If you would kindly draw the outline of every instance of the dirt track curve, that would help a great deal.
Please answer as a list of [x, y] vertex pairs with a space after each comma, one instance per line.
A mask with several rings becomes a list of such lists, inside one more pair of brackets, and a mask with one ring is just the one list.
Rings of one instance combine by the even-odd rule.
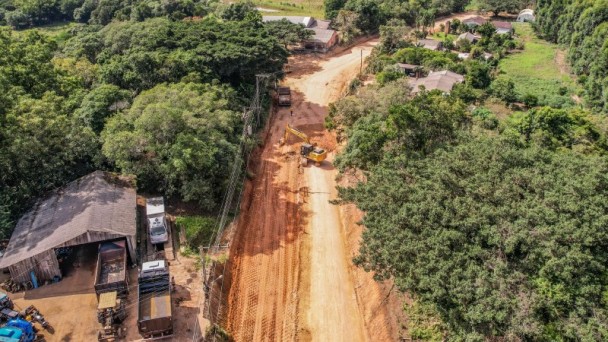
[[293, 103], [291, 108], [280, 109], [273, 117], [263, 151], [257, 161], [254, 180], [247, 184], [232, 252], [232, 283], [229, 296], [228, 329], [236, 341], [362, 341], [368, 339], [349, 268], [350, 257], [344, 246], [340, 213], [328, 200], [335, 197], [335, 172], [331, 163], [332, 155], [320, 168], [313, 165], [302, 168], [298, 166], [298, 140], [291, 136], [285, 146], [277, 145], [286, 124], [290, 123], [303, 131], [321, 146], [334, 150], [336, 140], [324, 130], [323, 123], [329, 102], [336, 100], [350, 80], [359, 72], [361, 56], [367, 57], [376, 41], [369, 41], [331, 57], [300, 56], [290, 62], [294, 70], [284, 82], [292, 87]]

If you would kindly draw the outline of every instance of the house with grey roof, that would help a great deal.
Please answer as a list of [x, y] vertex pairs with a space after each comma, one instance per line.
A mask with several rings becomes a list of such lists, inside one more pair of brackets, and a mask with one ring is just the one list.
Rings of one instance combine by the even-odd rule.
[[456, 42], [463, 40], [466, 40], [473, 44], [477, 42], [477, 41], [481, 38], [469, 32], [465, 32], [458, 36], [458, 37], [456, 40]]
[[443, 49], [443, 42], [437, 40], [431, 39], [419, 39], [416, 45], [423, 48], [436, 51], [439, 51]]
[[292, 16], [263, 16], [263, 22], [279, 21], [285, 19], [295, 24], [302, 24], [304, 27], [313, 31], [313, 36], [302, 44], [307, 48], [316, 51], [326, 52], [338, 43], [338, 35], [336, 31], [329, 28], [331, 21], [319, 20], [312, 17]]
[[445, 93], [450, 93], [454, 85], [460, 83], [464, 82], [464, 76], [458, 74], [447, 70], [442, 71], [430, 72], [427, 77], [424, 77], [416, 79], [412, 79], [409, 83], [412, 88], [412, 94], [416, 94], [424, 88], [425, 90], [429, 91], [437, 89]]
[[511, 22], [501, 21], [492, 21], [493, 26], [496, 28], [496, 33], [501, 34], [509, 34], [513, 33], [513, 27]]
[[0, 269], [8, 268], [13, 280], [19, 282], [31, 281], [33, 275], [40, 283], [47, 280], [61, 279], [62, 275], [56, 250], [65, 247], [71, 247], [111, 240], [126, 240], [128, 253], [133, 263], [135, 262], [136, 238], [136, 192], [133, 185], [133, 180], [126, 177], [100, 171], [96, 171], [72, 182], [41, 199], [25, 214], [20, 218], [13, 232], [0, 263]]

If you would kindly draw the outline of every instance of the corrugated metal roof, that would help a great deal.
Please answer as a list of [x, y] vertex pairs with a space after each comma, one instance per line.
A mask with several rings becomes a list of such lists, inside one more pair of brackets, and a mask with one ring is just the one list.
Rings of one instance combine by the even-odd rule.
[[56, 191], [46, 198], [41, 200], [27, 213], [19, 220], [9, 242], [4, 256], [0, 261], [0, 268], [4, 268], [53, 248], [91, 231], [129, 236], [134, 236], [136, 232], [136, 191], [131, 185], [128, 179], [100, 171], [96, 171], [75, 181]]
[[313, 37], [309, 40], [324, 43], [328, 43], [331, 39], [335, 33], [335, 31], [330, 29], [311, 28], [313, 29], [311, 29], [314, 33]]
[[464, 81], [464, 76], [455, 73], [447, 70], [443, 70], [445, 71], [431, 72], [427, 77], [416, 79], [409, 82], [412, 87], [412, 93], [416, 94], [420, 91], [419, 87], [424, 86], [427, 91], [438, 89], [444, 92], [449, 93], [453, 87], [456, 83], [460, 83]]

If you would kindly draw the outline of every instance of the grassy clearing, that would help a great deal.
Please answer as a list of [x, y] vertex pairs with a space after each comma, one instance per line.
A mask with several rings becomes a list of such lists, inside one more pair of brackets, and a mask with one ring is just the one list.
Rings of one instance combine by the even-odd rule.
[[[51, 38], [57, 42], [61, 43], [69, 38], [69, 34], [68, 32], [70, 28], [81, 24], [66, 22], [59, 22], [50, 24], [22, 30], [12, 30], [13, 34], [18, 35], [22, 35], [28, 32], [35, 30], [42, 34]], [[0, 26], [3, 27], [9, 27], [7, 26]]]
[[471, 0], [467, 6], [465, 7], [465, 11], [475, 11], [479, 9], [479, 4], [478, 0]]
[[273, 16], [278, 15], [285, 16], [289, 15], [294, 16], [312, 16], [319, 19], [324, 18], [323, 0], [293, 0], [289, 1], [273, 0], [255, 0], [252, 2], [260, 8], [276, 11], [278, 12], [271, 12], [261, 11], [262, 15], [267, 16]]
[[516, 33], [525, 43], [524, 51], [509, 56], [500, 61], [499, 67], [502, 74], [500, 77], [510, 77], [515, 83], [515, 90], [520, 98], [528, 94], [538, 97], [540, 105], [550, 105], [556, 107], [566, 107], [575, 104], [571, 97], [577, 92], [577, 84], [564, 67], [559, 65], [557, 59], [559, 51], [557, 45], [542, 40], [536, 37], [530, 25], [526, 23], [514, 23]]
[[189, 247], [194, 249], [202, 245], [208, 245], [216, 228], [216, 221], [214, 218], [202, 216], [178, 216], [176, 219], [176, 225], [185, 231], [186, 239]]

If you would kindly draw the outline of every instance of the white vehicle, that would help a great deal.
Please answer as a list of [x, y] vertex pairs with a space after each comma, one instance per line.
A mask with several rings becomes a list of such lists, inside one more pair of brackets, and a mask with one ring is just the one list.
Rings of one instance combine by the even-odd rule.
[[148, 228], [149, 237], [152, 244], [157, 244], [164, 243], [168, 241], [168, 227], [166, 218], [165, 213], [164, 205], [164, 201], [162, 197], [158, 197], [156, 198], [151, 198], [147, 200], [146, 208], [146, 212]]

